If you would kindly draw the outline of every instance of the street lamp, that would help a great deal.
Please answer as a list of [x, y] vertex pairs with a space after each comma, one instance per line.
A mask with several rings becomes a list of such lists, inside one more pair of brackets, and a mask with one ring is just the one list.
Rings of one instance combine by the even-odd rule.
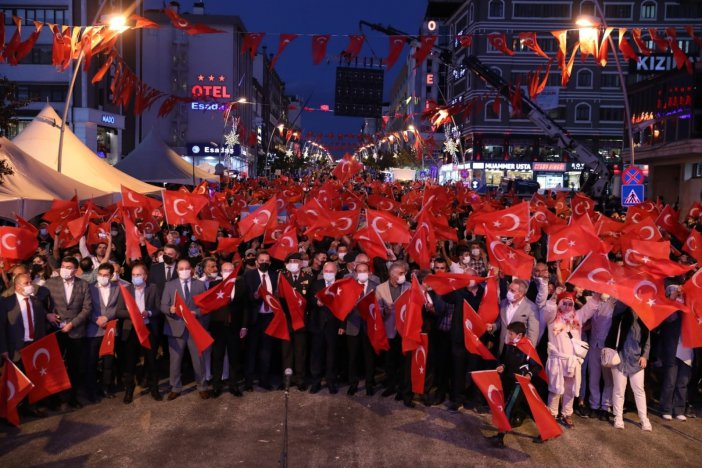
[[282, 132], [284, 128], [284, 124], [281, 123], [272, 129], [267, 146], [266, 153], [266, 158], [265, 171], [267, 175], [267, 177], [270, 177], [270, 167], [269, 154], [270, 148], [274, 134], [275, 134], [276, 129]]
[[[618, 53], [611, 34], [607, 38], [613, 55], [622, 90], [625, 109], [625, 117], [629, 141], [631, 165], [635, 165], [635, 154], [633, 132], [631, 118], [631, 114], [626, 81], [622, 69]], [[595, 9], [600, 18], [598, 19], [588, 15], [583, 15], [578, 18], [576, 22], [580, 35], [580, 41], [596, 39], [599, 33], [598, 28], [601, 26], [607, 30], [606, 19], [599, 0], [594, 0]]]
[[[80, 53], [74, 65], [74, 69], [70, 85], [68, 90], [61, 123], [60, 130], [57, 164], [57, 170], [60, 174], [62, 170], [62, 164], [63, 142], [68, 112], [77, 76], [80, 70], [80, 66], [84, 56], [84, 51], [81, 49]], [[119, 15], [107, 15], [102, 23], [108, 26], [109, 30], [116, 31], [120, 34], [128, 29], [126, 17]], [[102, 11], [108, 0], [103, 0], [100, 4], [92, 23], [96, 23], [101, 16]]]

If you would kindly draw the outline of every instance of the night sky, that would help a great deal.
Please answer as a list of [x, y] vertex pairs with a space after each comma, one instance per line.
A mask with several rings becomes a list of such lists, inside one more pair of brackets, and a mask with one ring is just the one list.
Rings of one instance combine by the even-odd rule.
[[[269, 53], [276, 53], [280, 33], [315, 34], [359, 34], [359, 20], [389, 25], [411, 34], [417, 33], [426, 8], [426, 3], [422, 1], [396, 0], [355, 0], [351, 2], [339, 0], [252, 0], [247, 1], [231, 0], [205, 0], [205, 12], [209, 14], [228, 14], [239, 15], [249, 32], [266, 32], [263, 44], [267, 46]], [[300, 36], [288, 46], [276, 65], [276, 70], [286, 84], [286, 94], [300, 95], [304, 100], [311, 96], [309, 107], [318, 107], [322, 104], [334, 105], [335, 72], [338, 61], [329, 57], [338, 55], [348, 44], [348, 37], [331, 37], [327, 50], [327, 59], [319, 65], [313, 65], [311, 55], [311, 37]], [[361, 118], [334, 117], [333, 113], [305, 112], [302, 117], [303, 131], [346, 133], [358, 133], [362, 123]], [[363, 27], [367, 38], [359, 57], [371, 57], [374, 51], [378, 58], [385, 58], [388, 50], [388, 37]], [[406, 48], [404, 54], [385, 77], [385, 101], [389, 100], [389, 88], [407, 54]], [[181, 11], [192, 11], [192, 2], [181, 0]]]

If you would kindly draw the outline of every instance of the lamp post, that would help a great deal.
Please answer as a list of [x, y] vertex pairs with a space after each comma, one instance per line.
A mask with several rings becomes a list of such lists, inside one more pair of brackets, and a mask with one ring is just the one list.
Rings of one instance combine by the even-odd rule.
[[[631, 165], [635, 165], [635, 154], [633, 132], [631, 118], [631, 114], [626, 81], [622, 69], [621, 63], [611, 33], [607, 38], [611, 50], [614, 57], [616, 67], [622, 91], [625, 110], [625, 116], [629, 141]], [[599, 0], [594, 0], [593, 3], [599, 19], [588, 16], [580, 16], [576, 22], [579, 27], [581, 33], [586, 33], [601, 26], [606, 29], [608, 28], [605, 15]]]
[[[57, 170], [60, 174], [62, 170], [62, 164], [63, 142], [67, 116], [77, 76], [80, 70], [81, 63], [84, 57], [84, 53], [82, 49], [74, 65], [74, 69], [72, 77], [66, 97], [60, 129], [57, 165]], [[110, 30], [122, 32], [127, 29], [126, 20], [123, 16], [116, 15], [109, 18], [107, 23]], [[100, 4], [92, 23], [95, 23], [100, 17], [103, 9], [108, 0], [103, 0]]]
[[270, 178], [270, 168], [269, 153], [272, 140], [276, 130], [282, 132], [284, 128], [284, 124], [281, 123], [272, 129], [271, 134], [268, 141], [266, 152], [266, 159], [265, 168], [266, 176]]

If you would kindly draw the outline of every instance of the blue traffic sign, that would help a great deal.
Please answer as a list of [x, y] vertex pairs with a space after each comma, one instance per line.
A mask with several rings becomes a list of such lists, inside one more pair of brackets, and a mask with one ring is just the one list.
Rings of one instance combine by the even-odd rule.
[[622, 179], [623, 185], [636, 185], [643, 184], [644, 180], [644, 176], [642, 170], [635, 166], [628, 166], [622, 173]]
[[621, 185], [621, 205], [624, 207], [628, 207], [638, 205], [644, 201], [644, 184], [634, 184], [630, 185]]

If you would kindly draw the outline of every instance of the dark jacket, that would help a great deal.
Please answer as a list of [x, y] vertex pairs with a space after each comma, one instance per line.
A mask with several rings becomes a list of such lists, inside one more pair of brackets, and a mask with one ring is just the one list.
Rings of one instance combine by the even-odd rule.
[[[234, 289], [234, 296], [231, 302], [225, 306], [210, 313], [210, 323], [225, 323], [236, 329], [247, 328], [248, 317], [247, 312], [248, 297], [243, 277], [240, 276], [236, 278]], [[214, 287], [222, 282], [222, 280], [217, 280], [210, 283], [210, 288]]]
[[[0, 353], [8, 352], [10, 359], [14, 362], [20, 362], [19, 350], [24, 346], [24, 341], [25, 329], [20, 307], [16, 294], [12, 294], [11, 296], [0, 299]], [[45, 336], [47, 327], [46, 316], [47, 312], [42, 303], [36, 298], [30, 295], [30, 301], [33, 312], [34, 340], [37, 340]]]
[[[628, 306], [620, 313], [616, 315], [616, 308], [608, 335], [605, 341], [605, 347], [611, 348], [615, 348], [619, 351], [622, 351], [632, 325], [633, 325], [635, 316], [632, 310]], [[641, 335], [640, 346], [642, 350], [646, 350], [646, 345], [650, 337], [650, 333], [648, 329], [641, 319], [637, 317], [636, 318], [641, 329]], [[617, 336], [620, 325], [621, 325], [621, 330], [618, 345], [617, 342]]]
[[[145, 296], [144, 300], [145, 304], [145, 309], [151, 313], [147, 326], [151, 335], [157, 336], [160, 334], [159, 325], [159, 319], [161, 314], [160, 305], [161, 296], [156, 285], [150, 283], [145, 286]], [[128, 315], [127, 317], [122, 320], [121, 337], [123, 341], [127, 340], [133, 329], [133, 324]], [[135, 289], [134, 285], [130, 285], [126, 288], [133, 298], [135, 295]]]

